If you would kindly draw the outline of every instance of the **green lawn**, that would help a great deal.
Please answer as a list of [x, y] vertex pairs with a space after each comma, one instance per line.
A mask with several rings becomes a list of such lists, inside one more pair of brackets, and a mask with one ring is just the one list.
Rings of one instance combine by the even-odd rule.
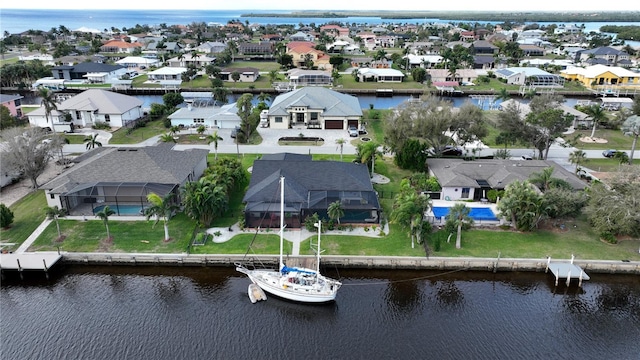
[[[582, 166], [595, 171], [602, 172], [607, 172], [618, 171], [621, 167], [626, 165], [621, 165], [616, 159], [600, 158], [592, 158], [582, 164]], [[640, 159], [633, 159], [633, 165], [640, 166]]]
[[43, 209], [47, 206], [45, 195], [43, 190], [38, 190], [31, 193], [9, 207], [14, 212], [14, 221], [10, 228], [6, 229], [0, 229], [0, 238], [2, 242], [11, 243], [15, 243], [15, 246], [7, 247], [7, 250], [12, 251], [25, 241], [42, 222], [45, 218], [45, 213]]
[[[577, 148], [589, 150], [590, 149], [599, 149], [603, 150], [608, 149], [631, 149], [633, 138], [629, 136], [624, 135], [621, 130], [597, 129], [594, 136], [597, 138], [607, 139], [607, 143], [591, 143], [579, 141], [575, 144]], [[591, 130], [577, 130], [574, 134], [568, 135], [569, 139], [576, 137], [587, 137], [591, 136]]]
[[77, 134], [73, 135], [69, 134], [65, 134], [64, 137], [66, 139], [69, 141], [69, 144], [83, 144], [86, 137], [86, 135], [84, 134]]
[[164, 127], [163, 119], [147, 122], [146, 126], [135, 129], [127, 135], [127, 128], [120, 128], [112, 133], [112, 137], [109, 142], [111, 144], [135, 144], [157, 135], [159, 135], [168, 132], [168, 129]]

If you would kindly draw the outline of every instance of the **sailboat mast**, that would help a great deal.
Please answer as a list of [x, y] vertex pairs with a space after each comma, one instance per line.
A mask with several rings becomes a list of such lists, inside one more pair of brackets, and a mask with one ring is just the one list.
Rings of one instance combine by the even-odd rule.
[[321, 228], [321, 224], [322, 222], [320, 218], [318, 221], [318, 232], [317, 247], [316, 251], [317, 255], [316, 266], [316, 279], [318, 278], [320, 270], [320, 246]]
[[283, 259], [283, 243], [284, 221], [284, 182], [285, 178], [281, 176], [280, 181], [280, 193], [281, 197], [280, 204], [280, 255], [279, 260], [280, 264], [279, 271], [280, 269], [281, 271], [284, 266]]

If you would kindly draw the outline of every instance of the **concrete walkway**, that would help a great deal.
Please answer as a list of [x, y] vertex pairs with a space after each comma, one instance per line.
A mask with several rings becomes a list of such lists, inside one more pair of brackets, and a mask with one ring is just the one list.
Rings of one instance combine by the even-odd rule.
[[49, 225], [52, 221], [53, 220], [45, 219], [35, 230], [18, 248], [15, 252], [16, 253], [25, 253], [28, 249], [33, 243], [42, 233]]

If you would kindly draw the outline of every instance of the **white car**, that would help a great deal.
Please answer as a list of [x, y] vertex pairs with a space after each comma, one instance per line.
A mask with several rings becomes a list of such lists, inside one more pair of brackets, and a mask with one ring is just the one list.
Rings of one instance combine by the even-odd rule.
[[358, 137], [358, 133], [359, 135], [357, 128], [354, 126], [349, 126], [348, 131], [350, 137]]

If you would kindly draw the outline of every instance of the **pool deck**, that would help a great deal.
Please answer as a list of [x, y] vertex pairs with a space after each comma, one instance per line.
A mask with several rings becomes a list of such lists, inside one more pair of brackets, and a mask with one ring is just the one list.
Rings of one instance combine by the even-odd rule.
[[[497, 216], [498, 212], [497, 208], [497, 204], [488, 202], [476, 202], [458, 201], [436, 200], [432, 200], [432, 207], [452, 207], [457, 204], [460, 203], [464, 204], [468, 207], [473, 208], [488, 208]], [[474, 225], [499, 225], [502, 223], [499, 219], [497, 220], [474, 220]], [[432, 219], [431, 223], [437, 225], [444, 225], [444, 218], [435, 218], [433, 211], [429, 210], [426, 215]]]

